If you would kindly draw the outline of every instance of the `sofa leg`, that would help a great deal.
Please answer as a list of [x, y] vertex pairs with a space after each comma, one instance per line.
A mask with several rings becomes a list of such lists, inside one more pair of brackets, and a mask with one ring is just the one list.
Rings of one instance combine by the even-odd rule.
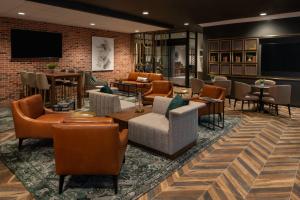
[[288, 109], [290, 117], [291, 115], [291, 107], [289, 103], [288, 105]]
[[19, 138], [18, 150], [20, 151], [21, 149], [24, 138]]
[[126, 160], [125, 155], [123, 159], [123, 164], [124, 164]]
[[113, 179], [114, 191], [116, 195], [118, 192], [118, 175], [113, 175]]
[[235, 99], [234, 104], [234, 109], [235, 111], [237, 100], [238, 99]]
[[61, 194], [63, 190], [63, 187], [65, 175], [60, 175], [59, 180], [59, 194]]

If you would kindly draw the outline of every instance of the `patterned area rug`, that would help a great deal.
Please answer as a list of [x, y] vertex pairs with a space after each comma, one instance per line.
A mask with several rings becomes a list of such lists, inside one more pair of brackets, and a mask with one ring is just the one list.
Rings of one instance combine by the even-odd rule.
[[[11, 170], [31, 193], [38, 199], [101, 199], [105, 200], [110, 199], [135, 199], [155, 186], [199, 152], [203, 150], [215, 141], [221, 136], [227, 133], [236, 125], [240, 122], [240, 118], [227, 116], [225, 122], [225, 129], [216, 128], [214, 132], [199, 125], [197, 144], [192, 148], [174, 160], [171, 160], [139, 147], [134, 146], [129, 144], [126, 153], [126, 162], [123, 166], [119, 178], [119, 191], [118, 195], [114, 195], [112, 178], [105, 176], [67, 176], [65, 183], [63, 195], [58, 195], [58, 177], [55, 172], [54, 152], [52, 140], [37, 140], [31, 139], [25, 140], [21, 152], [17, 148], [17, 140], [7, 141], [0, 146], [0, 158]], [[88, 109], [87, 105], [83, 110]], [[135, 99], [128, 99], [127, 100], [132, 101]]]
[[14, 128], [13, 123], [12, 114], [9, 108], [5, 107], [4, 108], [0, 108], [0, 133], [10, 130]]

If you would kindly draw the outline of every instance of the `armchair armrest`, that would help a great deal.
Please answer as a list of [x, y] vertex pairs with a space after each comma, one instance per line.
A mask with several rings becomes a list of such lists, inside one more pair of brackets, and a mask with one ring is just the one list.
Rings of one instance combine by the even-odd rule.
[[168, 97], [172, 97], [173, 95], [173, 87], [168, 93], [166, 96]]
[[114, 120], [112, 118], [106, 117], [66, 117], [63, 121], [63, 123], [97, 123], [110, 124], [114, 123]]
[[201, 107], [205, 106], [205, 104], [204, 103], [190, 102], [190, 103], [188, 106], [184, 106], [174, 109], [170, 111], [170, 115], [180, 115], [185, 114], [198, 109]]
[[152, 93], [153, 89], [152, 86], [150, 89], [143, 94], [143, 97], [148, 95]]

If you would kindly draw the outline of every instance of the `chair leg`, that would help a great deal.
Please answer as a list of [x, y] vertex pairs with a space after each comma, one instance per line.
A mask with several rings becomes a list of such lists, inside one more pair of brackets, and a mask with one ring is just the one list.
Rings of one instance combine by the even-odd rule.
[[63, 190], [63, 187], [65, 175], [60, 175], [59, 178], [59, 194], [61, 194]]
[[248, 109], [250, 109], [250, 101], [248, 101]]
[[24, 138], [19, 138], [18, 150], [20, 151], [22, 146], [22, 141], [23, 143]]
[[244, 104], [244, 100], [242, 100], [242, 104], [241, 109], [243, 111]]
[[279, 115], [278, 109], [278, 105], [275, 105], [276, 116], [277, 115]]
[[125, 155], [123, 159], [123, 165], [125, 163], [126, 159]]
[[288, 105], [288, 109], [290, 117], [291, 115], [291, 108], [289, 103]]
[[116, 195], [118, 192], [118, 175], [113, 175], [113, 179], [114, 191]]
[[235, 111], [237, 100], [238, 99], [235, 99], [234, 104], [234, 109]]
[[231, 99], [232, 98], [228, 97], [229, 101], [229, 105], [231, 105]]

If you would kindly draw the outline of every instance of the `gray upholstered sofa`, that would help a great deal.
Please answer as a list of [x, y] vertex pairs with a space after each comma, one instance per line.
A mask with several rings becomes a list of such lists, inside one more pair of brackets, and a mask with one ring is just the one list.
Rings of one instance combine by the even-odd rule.
[[89, 93], [89, 97], [90, 111], [95, 112], [97, 116], [103, 116], [117, 112], [119, 112], [123, 111], [127, 109], [134, 108], [136, 104], [124, 100], [120, 100], [118, 95], [110, 94], [99, 92], [99, 90], [91, 90], [87, 91]]
[[155, 97], [152, 112], [129, 120], [128, 126], [129, 132], [129, 140], [135, 143], [145, 146], [163, 153], [168, 155], [172, 157], [173, 156], [190, 146], [196, 142], [198, 136], [197, 132], [198, 128], [198, 108], [205, 105], [202, 103], [192, 102], [188, 105], [170, 111], [168, 120], [165, 116], [169, 103], [173, 99], [165, 97]]

